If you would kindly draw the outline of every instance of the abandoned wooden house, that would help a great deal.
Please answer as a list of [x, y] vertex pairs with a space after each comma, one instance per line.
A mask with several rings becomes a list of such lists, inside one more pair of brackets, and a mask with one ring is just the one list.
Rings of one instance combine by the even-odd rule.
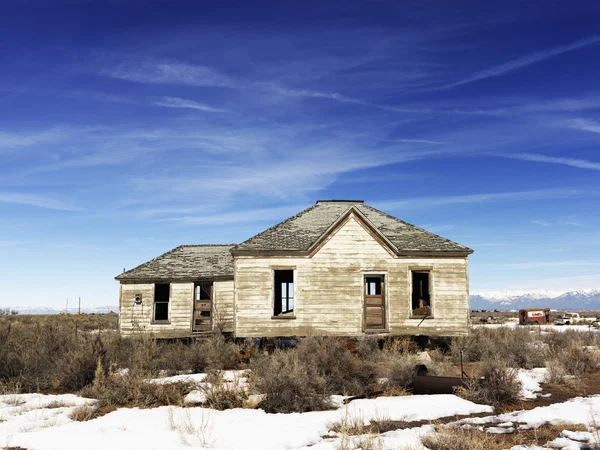
[[120, 284], [120, 332], [126, 335], [138, 332], [148, 332], [163, 338], [187, 337], [218, 330], [240, 337], [303, 336], [309, 334], [324, 334], [352, 336], [370, 333], [434, 336], [454, 336], [468, 333], [469, 309], [468, 256], [471, 249], [402, 221], [359, 201], [322, 201], [238, 245], [183, 245], [116, 277]]

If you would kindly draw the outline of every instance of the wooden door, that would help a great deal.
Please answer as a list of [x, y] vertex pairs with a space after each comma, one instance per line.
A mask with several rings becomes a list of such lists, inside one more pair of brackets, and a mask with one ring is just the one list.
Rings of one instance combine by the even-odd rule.
[[213, 282], [201, 282], [195, 284], [193, 301], [194, 305], [192, 329], [193, 332], [208, 332], [212, 331], [212, 326], [213, 304], [214, 297]]
[[385, 295], [385, 275], [366, 275], [364, 278], [364, 327], [365, 331], [376, 330], [384, 330], [386, 326]]

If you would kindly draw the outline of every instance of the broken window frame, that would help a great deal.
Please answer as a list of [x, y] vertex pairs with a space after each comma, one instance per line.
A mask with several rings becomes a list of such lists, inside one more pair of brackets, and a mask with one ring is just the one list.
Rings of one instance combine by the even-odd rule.
[[[429, 267], [416, 267], [412, 268], [409, 268], [409, 284], [410, 288], [409, 297], [409, 302], [410, 318], [419, 319], [430, 319], [434, 318], [434, 305], [433, 282], [433, 269]], [[414, 278], [414, 273], [427, 274], [428, 276], [427, 291], [429, 299], [428, 300], [428, 304], [425, 304], [421, 307], [414, 308], [414, 303], [413, 296], [415, 291]], [[429, 312], [424, 311], [421, 309], [429, 307]]]
[[[155, 283], [154, 288], [152, 318], [152, 323], [170, 323], [170, 309], [171, 287], [171, 283]], [[157, 306], [160, 305], [166, 305], [166, 318], [157, 318]], [[159, 298], [159, 295], [164, 295], [165, 292], [160, 293], [158, 287], [159, 286], [168, 286], [168, 291], [167, 298]]]
[[272, 318], [295, 318], [295, 306], [296, 301], [295, 290], [296, 273], [295, 268], [273, 268], [273, 293]]

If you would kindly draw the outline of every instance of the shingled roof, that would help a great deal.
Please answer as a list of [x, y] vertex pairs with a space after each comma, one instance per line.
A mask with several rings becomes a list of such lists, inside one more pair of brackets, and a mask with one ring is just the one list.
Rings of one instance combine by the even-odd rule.
[[393, 250], [399, 255], [407, 255], [428, 253], [435, 254], [469, 254], [474, 252], [469, 248], [405, 222], [365, 204], [361, 201], [318, 201], [315, 205], [245, 241], [232, 250], [234, 254], [254, 253], [307, 252], [344, 216], [353, 210], [364, 217], [395, 249]]
[[223, 245], [183, 245], [175, 248], [149, 261], [119, 275], [115, 279], [120, 280], [197, 280], [209, 278], [233, 278], [233, 258], [230, 250], [234, 247], [233, 243]]

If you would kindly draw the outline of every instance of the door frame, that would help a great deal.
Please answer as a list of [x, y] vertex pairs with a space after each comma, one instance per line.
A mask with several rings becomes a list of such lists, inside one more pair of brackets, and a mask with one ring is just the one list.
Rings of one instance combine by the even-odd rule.
[[[200, 280], [195, 282], [194, 282], [192, 290], [192, 318], [191, 329], [192, 333], [212, 332], [214, 324], [215, 284], [214, 280]], [[196, 286], [203, 283], [210, 283], [210, 300], [205, 300], [204, 302], [210, 301], [210, 330], [197, 330], [196, 327], [196, 300]], [[201, 302], [204, 300], [197, 300]]]
[[[362, 311], [362, 331], [371, 333], [374, 332], [387, 332], [389, 329], [389, 319], [388, 296], [388, 275], [387, 271], [370, 271], [368, 272], [362, 272], [361, 277], [362, 303], [361, 307]], [[380, 277], [382, 280], [382, 294], [381, 294], [383, 305], [383, 328], [368, 328], [367, 323], [366, 306], [367, 308], [365, 279], [368, 277]]]

